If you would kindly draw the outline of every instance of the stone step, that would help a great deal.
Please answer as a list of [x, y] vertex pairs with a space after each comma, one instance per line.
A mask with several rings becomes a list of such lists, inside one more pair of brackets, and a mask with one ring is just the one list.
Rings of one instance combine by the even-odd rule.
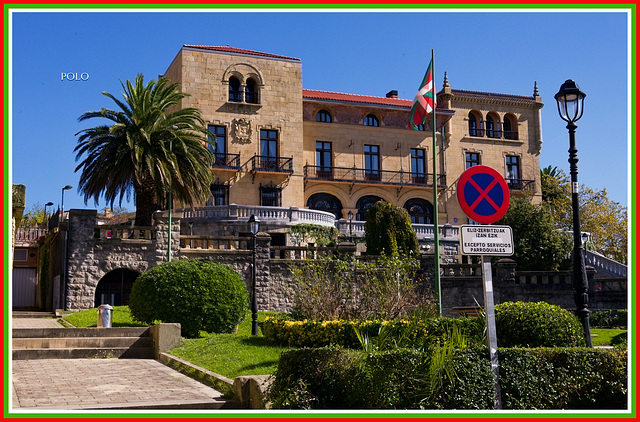
[[12, 331], [12, 338], [53, 338], [76, 337], [136, 337], [149, 337], [149, 327], [127, 327], [97, 328], [14, 328]]
[[12, 358], [16, 360], [37, 359], [107, 358], [127, 358], [150, 359], [154, 358], [153, 340], [150, 335], [150, 327], [116, 327], [114, 328], [17, 328], [12, 330]]
[[151, 337], [59, 337], [57, 338], [14, 338], [12, 342], [12, 347], [14, 350], [19, 349], [45, 349], [50, 348], [54, 349], [69, 348], [101, 348], [124, 347], [152, 347], [153, 343]]
[[149, 347], [112, 347], [108, 348], [46, 348], [24, 349], [12, 349], [12, 359], [15, 360], [56, 359], [102, 358], [121, 358], [144, 359], [153, 359], [153, 349]]

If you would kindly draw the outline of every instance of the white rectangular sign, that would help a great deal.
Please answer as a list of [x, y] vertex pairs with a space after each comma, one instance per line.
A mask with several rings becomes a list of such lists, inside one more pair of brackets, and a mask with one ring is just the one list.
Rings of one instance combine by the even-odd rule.
[[507, 226], [481, 225], [462, 225], [460, 229], [460, 238], [462, 254], [467, 255], [509, 256], [513, 255], [514, 251], [512, 231], [511, 227]]

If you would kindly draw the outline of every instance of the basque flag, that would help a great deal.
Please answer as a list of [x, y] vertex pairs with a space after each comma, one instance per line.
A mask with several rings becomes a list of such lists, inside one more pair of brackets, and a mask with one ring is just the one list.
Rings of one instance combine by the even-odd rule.
[[416, 94], [414, 100], [410, 115], [410, 119], [409, 123], [413, 130], [419, 130], [418, 125], [425, 123], [426, 116], [436, 108], [436, 98], [433, 80], [433, 70], [432, 66], [433, 62], [432, 60], [429, 65], [419, 90]]

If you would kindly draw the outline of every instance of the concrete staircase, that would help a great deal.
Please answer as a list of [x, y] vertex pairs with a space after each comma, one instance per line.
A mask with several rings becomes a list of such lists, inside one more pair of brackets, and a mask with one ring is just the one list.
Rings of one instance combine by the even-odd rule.
[[17, 360], [86, 358], [127, 358], [154, 359], [153, 340], [148, 327], [117, 327], [115, 328], [13, 328], [12, 333], [12, 359]]

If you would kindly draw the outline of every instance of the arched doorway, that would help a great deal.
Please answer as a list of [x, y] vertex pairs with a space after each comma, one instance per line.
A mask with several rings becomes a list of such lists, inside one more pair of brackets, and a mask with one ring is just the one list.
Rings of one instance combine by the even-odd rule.
[[423, 199], [419, 198], [414, 198], [408, 200], [404, 205], [404, 207], [408, 212], [411, 218], [412, 224], [432, 224], [433, 220], [433, 207], [431, 203]]
[[329, 212], [335, 215], [336, 219], [342, 218], [342, 204], [340, 200], [334, 196], [330, 194], [326, 193], [317, 193], [310, 196], [307, 202], [307, 208], [311, 209], [324, 211]]
[[115, 306], [127, 305], [131, 291], [132, 285], [139, 275], [136, 271], [125, 269], [118, 269], [111, 271], [103, 276], [96, 287], [95, 298], [95, 307], [104, 304]]
[[362, 196], [356, 203], [357, 212], [356, 217], [356, 221], [365, 221], [365, 217], [366, 211], [370, 208], [377, 202], [383, 200], [380, 197], [373, 195]]

